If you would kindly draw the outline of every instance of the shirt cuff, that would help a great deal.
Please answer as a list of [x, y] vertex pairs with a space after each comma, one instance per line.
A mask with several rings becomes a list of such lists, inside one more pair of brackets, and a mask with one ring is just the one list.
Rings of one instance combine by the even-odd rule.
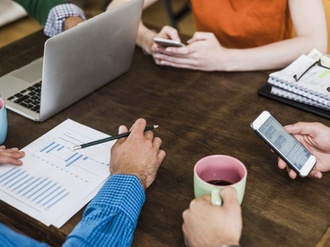
[[86, 18], [83, 10], [79, 7], [73, 4], [61, 4], [52, 8], [49, 13], [48, 16], [44, 29], [44, 34], [47, 36], [51, 37], [60, 33], [64, 31], [64, 22], [68, 17], [77, 16], [83, 19], [84, 20], [86, 20]]
[[111, 175], [94, 198], [89, 204], [84, 213], [84, 215], [88, 215], [90, 211], [89, 209], [100, 207], [104, 210], [116, 208], [123, 212], [125, 212], [132, 222], [137, 222], [141, 209], [145, 201], [145, 192], [140, 181], [136, 176], [124, 174], [118, 174], [114, 175]]

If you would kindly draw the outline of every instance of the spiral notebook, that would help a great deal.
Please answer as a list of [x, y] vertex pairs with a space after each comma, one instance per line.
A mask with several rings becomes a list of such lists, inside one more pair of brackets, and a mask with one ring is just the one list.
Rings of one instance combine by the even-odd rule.
[[273, 87], [272, 88], [271, 93], [278, 96], [324, 109], [330, 110], [330, 69], [320, 64], [320, 56], [316, 59], [308, 55], [302, 55], [288, 66], [281, 70], [270, 74], [268, 81]]
[[302, 103], [299, 101], [295, 100], [291, 100], [291, 99], [276, 95], [272, 93], [272, 89], [275, 87], [268, 83], [267, 83], [259, 89], [257, 93], [262, 96], [271, 99], [285, 104], [302, 110], [325, 118], [330, 119], [330, 111], [324, 109], [319, 107], [314, 106], [310, 104]]

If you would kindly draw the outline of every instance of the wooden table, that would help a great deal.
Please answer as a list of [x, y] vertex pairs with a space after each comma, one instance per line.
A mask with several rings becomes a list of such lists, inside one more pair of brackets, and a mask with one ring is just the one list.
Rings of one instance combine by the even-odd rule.
[[[9, 131], [5, 144], [9, 147], [15, 146], [22, 148], [69, 117], [76, 121], [112, 135], [117, 133], [117, 128], [121, 123], [130, 126], [139, 116], [147, 119], [148, 123], [161, 125], [154, 133], [161, 137], [167, 154], [155, 181], [147, 191], [147, 198], [140, 217], [135, 235], [133, 246], [183, 246], [182, 221], [182, 213], [188, 206], [193, 197], [193, 166], [200, 158], [212, 154], [225, 154], [237, 157], [248, 167], [248, 177], [245, 197], [242, 205], [244, 226], [241, 243], [244, 247], [255, 246], [329, 246], [330, 207], [329, 202], [330, 174], [325, 174], [321, 180], [311, 179], [290, 180], [286, 172], [277, 168], [277, 158], [261, 140], [250, 130], [250, 123], [261, 111], [268, 109], [283, 125], [299, 121], [318, 121], [330, 126], [329, 120], [308, 113], [259, 96], [255, 93], [267, 80], [268, 72], [243, 72], [239, 73], [203, 72], [156, 66], [151, 57], [143, 55], [140, 49], [136, 49], [131, 70], [127, 73], [71, 106], [43, 123], [34, 122], [8, 111]], [[59, 246], [81, 218], [83, 210], [78, 213], [61, 228], [48, 227], [0, 201], [0, 220], [14, 228], [38, 240], [46, 242], [54, 246]], [[29, 62], [42, 55], [45, 38], [40, 31], [0, 50], [0, 76]]]

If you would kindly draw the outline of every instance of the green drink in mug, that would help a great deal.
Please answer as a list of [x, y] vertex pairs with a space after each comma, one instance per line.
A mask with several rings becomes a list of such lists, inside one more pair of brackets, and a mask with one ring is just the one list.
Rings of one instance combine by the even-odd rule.
[[213, 205], [222, 205], [222, 200], [220, 196], [220, 191], [224, 188], [228, 186], [234, 187], [236, 189], [239, 202], [241, 204], [243, 200], [245, 190], [247, 175], [247, 170], [243, 163], [237, 159], [233, 157], [225, 155], [211, 155], [203, 158], [196, 163], [194, 169], [194, 192], [196, 198], [207, 194], [211, 194], [211, 200]]

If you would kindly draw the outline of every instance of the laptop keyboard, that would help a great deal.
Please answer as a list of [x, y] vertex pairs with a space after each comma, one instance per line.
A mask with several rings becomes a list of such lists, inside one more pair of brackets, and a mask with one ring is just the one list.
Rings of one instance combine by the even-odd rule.
[[15, 103], [27, 108], [35, 112], [39, 113], [40, 107], [41, 84], [41, 81], [29, 87], [12, 96], [8, 97], [7, 100], [8, 100]]

